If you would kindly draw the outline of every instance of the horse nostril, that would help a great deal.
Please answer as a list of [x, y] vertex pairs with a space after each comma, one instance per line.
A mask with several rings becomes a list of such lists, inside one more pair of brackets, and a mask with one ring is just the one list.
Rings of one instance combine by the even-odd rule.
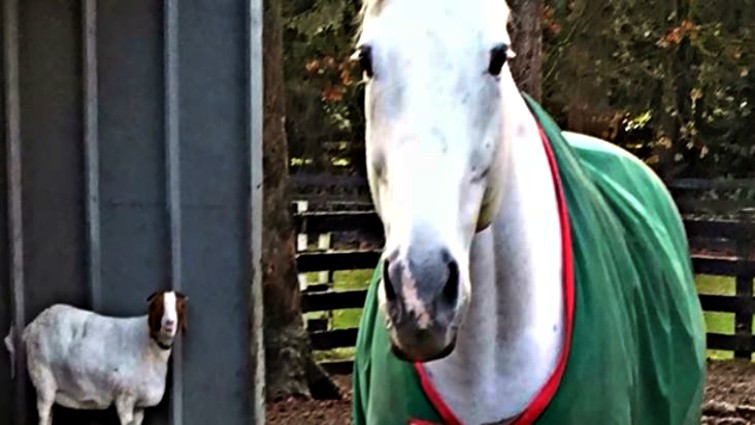
[[390, 263], [388, 259], [385, 259], [383, 267], [383, 279], [384, 287], [386, 298], [389, 302], [395, 301], [396, 297], [396, 293], [390, 278]]
[[459, 270], [458, 263], [451, 259], [448, 263], [449, 274], [442, 293], [444, 300], [451, 304], [451, 305], [455, 305], [457, 301], [459, 292]]

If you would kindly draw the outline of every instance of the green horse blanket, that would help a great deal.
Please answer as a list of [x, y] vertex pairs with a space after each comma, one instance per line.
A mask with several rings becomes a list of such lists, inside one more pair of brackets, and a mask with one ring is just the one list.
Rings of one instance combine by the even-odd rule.
[[[568, 142], [557, 125], [535, 101], [523, 95], [541, 127], [544, 144], [549, 155], [559, 198], [564, 232], [564, 284], [567, 339], [558, 369], [514, 424], [699, 425], [704, 384], [705, 339], [702, 312], [694, 283], [685, 234], [678, 212], [664, 185], [642, 162], [615, 146], [590, 141]], [[461, 424], [426, 378], [421, 364], [411, 364], [398, 359], [390, 352], [389, 339], [377, 306], [377, 287], [382, 273], [378, 265], [369, 288], [358, 335], [353, 375], [353, 420], [356, 425]]]

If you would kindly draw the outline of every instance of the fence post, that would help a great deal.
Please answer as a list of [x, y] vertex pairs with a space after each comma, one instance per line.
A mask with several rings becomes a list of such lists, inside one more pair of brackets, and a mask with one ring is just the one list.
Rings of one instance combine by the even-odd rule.
[[[307, 251], [308, 247], [308, 237], [307, 233], [297, 233], [297, 246], [296, 248], [297, 252]], [[300, 273], [298, 276], [299, 280], [300, 290], [305, 291], [308, 285], [306, 273]], [[297, 213], [302, 213], [308, 210], [308, 201], [296, 201]]]
[[[329, 290], [332, 289], [332, 271], [320, 271], [318, 274], [318, 287], [324, 287]], [[318, 249], [326, 252], [330, 250], [331, 246], [331, 233], [327, 233], [323, 234], [320, 234], [318, 238]], [[331, 328], [333, 326], [334, 314], [332, 310], [325, 311], [325, 319], [327, 322], [327, 328]]]
[[[324, 251], [330, 250], [331, 246], [331, 233], [327, 233], [318, 235], [318, 249]], [[320, 271], [318, 274], [318, 285], [328, 285], [333, 282], [330, 279], [330, 271]]]
[[[332, 312], [328, 312], [319, 318], [305, 318], [306, 325], [308, 330], [326, 330], [332, 321]], [[308, 233], [297, 233], [297, 252], [302, 252], [307, 251], [309, 242]], [[319, 235], [318, 242], [318, 249], [323, 250], [330, 250], [330, 233]], [[305, 292], [311, 289], [306, 273], [299, 273], [298, 278], [301, 292]], [[298, 214], [308, 211], [309, 205], [308, 201], [304, 200], [300, 200], [296, 202], [296, 209]], [[328, 272], [319, 272], [317, 286], [329, 283]]]
[[[753, 333], [753, 313], [749, 307], [753, 296], [753, 276], [749, 275], [736, 275], [736, 295], [740, 306], [748, 305], [747, 309], [739, 309], [735, 314], [735, 335], [744, 337], [751, 338]], [[737, 257], [743, 260], [747, 260], [751, 255], [753, 246], [751, 241], [747, 234], [737, 240]], [[750, 360], [752, 354], [751, 347], [748, 343], [747, 349], [741, 350], [735, 350], [734, 357], [737, 359], [745, 359]]]

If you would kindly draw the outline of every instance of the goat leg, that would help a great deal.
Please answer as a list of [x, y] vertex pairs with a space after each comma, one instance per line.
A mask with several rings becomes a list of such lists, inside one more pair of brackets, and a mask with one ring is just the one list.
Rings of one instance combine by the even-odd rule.
[[39, 418], [39, 425], [52, 425], [53, 421], [53, 416], [52, 409], [54, 402], [54, 394], [51, 398], [46, 395], [44, 396], [38, 396], [37, 403], [37, 407]]
[[115, 405], [120, 422], [120, 425], [133, 425], [135, 418], [135, 401], [134, 397], [124, 394], [117, 397], [115, 401]]
[[55, 402], [55, 398], [57, 390], [57, 386], [53, 374], [45, 364], [40, 364], [36, 362], [31, 362], [29, 370], [30, 377], [36, 391], [37, 404], [37, 408], [39, 419], [39, 425], [52, 425], [52, 408]]
[[133, 421], [133, 425], [142, 425], [142, 424], [144, 417], [144, 409], [140, 408], [135, 408], [134, 410]]

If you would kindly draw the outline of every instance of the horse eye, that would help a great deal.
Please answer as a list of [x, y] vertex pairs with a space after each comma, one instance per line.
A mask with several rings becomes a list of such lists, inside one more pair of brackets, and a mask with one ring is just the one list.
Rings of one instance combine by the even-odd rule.
[[490, 54], [490, 62], [488, 68], [489, 73], [495, 76], [499, 75], [507, 59], [509, 46], [505, 44], [499, 44], [491, 49]]
[[365, 45], [358, 48], [352, 58], [353, 59], [359, 62], [361, 68], [363, 73], [367, 75], [368, 78], [372, 78], [374, 74], [373, 66], [372, 61], [372, 54], [370, 46]]

